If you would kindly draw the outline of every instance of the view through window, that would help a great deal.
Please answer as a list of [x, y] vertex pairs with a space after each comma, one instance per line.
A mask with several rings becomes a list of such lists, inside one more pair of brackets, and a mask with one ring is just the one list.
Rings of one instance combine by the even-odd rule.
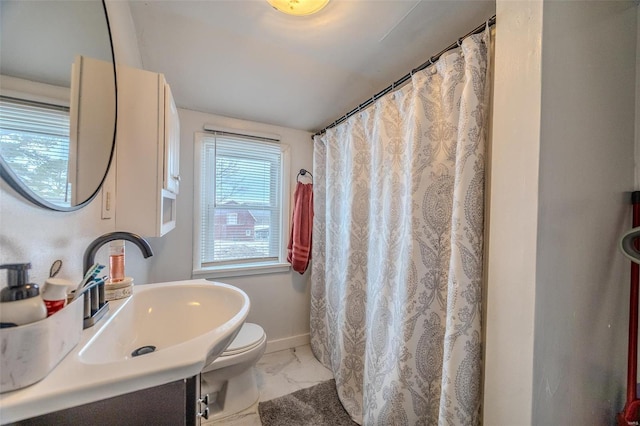
[[68, 170], [69, 152], [69, 108], [5, 97], [0, 97], [0, 154], [4, 160], [18, 176], [37, 196], [62, 206], [69, 206]]
[[281, 251], [282, 207], [282, 150], [280, 145], [272, 142], [236, 136], [202, 134], [198, 140], [200, 155], [200, 231], [199, 235], [200, 261], [200, 268], [230, 265], [280, 262]]

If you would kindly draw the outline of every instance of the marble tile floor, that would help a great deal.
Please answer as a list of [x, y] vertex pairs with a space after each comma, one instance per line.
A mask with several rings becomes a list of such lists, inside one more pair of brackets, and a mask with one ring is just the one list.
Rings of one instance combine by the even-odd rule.
[[[308, 344], [291, 349], [265, 354], [255, 366], [260, 394], [259, 402], [266, 401], [303, 389], [333, 378], [333, 374], [316, 360]], [[202, 425], [239, 426], [261, 426], [258, 410], [258, 402], [244, 411], [217, 421], [202, 421]]]

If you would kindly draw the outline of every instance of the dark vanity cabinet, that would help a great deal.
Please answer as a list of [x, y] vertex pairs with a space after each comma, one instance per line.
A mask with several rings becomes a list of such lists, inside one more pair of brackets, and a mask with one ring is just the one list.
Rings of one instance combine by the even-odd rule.
[[200, 375], [187, 379], [175, 381], [170, 383], [71, 408], [13, 423], [13, 425], [40, 425], [44, 426], [59, 425], [85, 425], [98, 426], [151, 425], [184, 426], [200, 425], [201, 411], [207, 407], [200, 403]]

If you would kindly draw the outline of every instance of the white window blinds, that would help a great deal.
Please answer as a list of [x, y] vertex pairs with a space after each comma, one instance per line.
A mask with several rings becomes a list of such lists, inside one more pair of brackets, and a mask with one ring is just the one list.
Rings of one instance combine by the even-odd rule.
[[281, 254], [282, 206], [282, 152], [279, 144], [253, 138], [220, 134], [207, 134], [202, 138], [200, 160], [200, 267], [204, 268], [226, 265], [234, 265], [279, 262]]
[[58, 205], [68, 205], [69, 120], [69, 109], [65, 107], [20, 100], [6, 97], [0, 97], [0, 154], [5, 162], [9, 164], [14, 172], [39, 196]]

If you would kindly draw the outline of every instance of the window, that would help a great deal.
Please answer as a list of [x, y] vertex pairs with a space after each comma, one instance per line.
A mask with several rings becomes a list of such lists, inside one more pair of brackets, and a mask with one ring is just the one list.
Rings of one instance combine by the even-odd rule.
[[227, 223], [227, 225], [237, 225], [238, 223], [238, 214], [236, 213], [230, 213], [226, 215]]
[[286, 146], [272, 140], [220, 132], [196, 134], [196, 216], [194, 275], [222, 276], [256, 273], [289, 267], [285, 259], [286, 241], [284, 233], [288, 226], [288, 158]]
[[0, 153], [4, 161], [9, 164], [22, 181], [28, 182], [29, 187], [37, 195], [49, 201], [62, 206], [70, 206], [68, 182], [69, 140], [69, 108], [37, 102], [1, 96], [0, 101]]

